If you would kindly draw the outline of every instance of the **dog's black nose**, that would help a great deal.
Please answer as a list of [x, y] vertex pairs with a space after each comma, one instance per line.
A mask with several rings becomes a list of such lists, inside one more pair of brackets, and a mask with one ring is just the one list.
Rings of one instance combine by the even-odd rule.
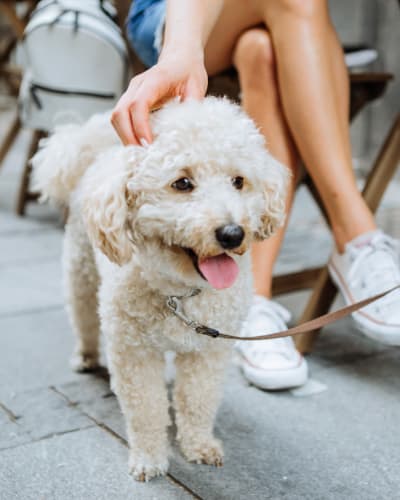
[[231, 223], [217, 228], [215, 232], [217, 240], [224, 249], [232, 249], [238, 247], [242, 243], [245, 234], [243, 229], [241, 226]]

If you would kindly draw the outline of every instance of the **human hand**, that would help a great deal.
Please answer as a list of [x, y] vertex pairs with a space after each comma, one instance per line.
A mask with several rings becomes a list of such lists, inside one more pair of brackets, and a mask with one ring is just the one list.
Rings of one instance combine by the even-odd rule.
[[193, 53], [175, 52], [162, 54], [157, 64], [141, 74], [134, 77], [131, 81], [127, 89], [118, 102], [112, 114], [111, 122], [124, 144], [140, 144], [143, 139], [149, 143], [153, 141], [149, 123], [149, 115], [151, 111], [160, 107], [167, 101], [175, 97], [183, 99], [189, 98], [202, 99], [206, 92], [208, 80], [203, 60], [202, 54], [194, 57]]

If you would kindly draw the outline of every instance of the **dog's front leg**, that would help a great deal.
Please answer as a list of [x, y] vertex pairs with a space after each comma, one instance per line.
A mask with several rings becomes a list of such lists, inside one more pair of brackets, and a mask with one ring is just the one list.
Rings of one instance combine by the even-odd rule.
[[117, 396], [126, 421], [128, 439], [130, 448], [129, 465], [130, 471], [136, 480], [147, 481], [155, 476], [164, 475], [168, 468], [168, 447], [167, 426], [169, 425], [168, 400], [164, 379], [164, 359], [161, 354], [128, 345], [121, 338], [115, 337], [113, 342], [108, 345], [108, 356], [111, 374], [112, 387]]
[[190, 461], [219, 466], [223, 464], [223, 450], [221, 442], [213, 436], [214, 421], [220, 397], [227, 355], [230, 354], [213, 352], [211, 353], [196, 353], [178, 354], [176, 358], [176, 365], [177, 373], [174, 392], [174, 406], [176, 414], [176, 420], [178, 431], [177, 437], [184, 455]]

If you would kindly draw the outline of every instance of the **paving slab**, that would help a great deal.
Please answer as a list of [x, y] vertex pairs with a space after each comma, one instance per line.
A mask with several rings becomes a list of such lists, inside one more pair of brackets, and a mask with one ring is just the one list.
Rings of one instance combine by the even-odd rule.
[[[351, 364], [358, 361], [368, 360], [384, 352], [397, 351], [392, 348], [368, 338], [357, 330], [351, 318], [346, 318], [324, 328], [317, 339], [312, 355], [307, 357], [314, 363], [317, 370], [326, 366], [333, 367], [343, 364]], [[335, 305], [336, 309], [340, 305]]]
[[[317, 339], [312, 352], [307, 358], [312, 376], [317, 375], [320, 370], [327, 366], [332, 367], [342, 363], [350, 363], [372, 357], [391, 348], [368, 338], [357, 330], [351, 318], [347, 317], [328, 326], [323, 329]], [[310, 291], [301, 291], [277, 297], [277, 301], [286, 307], [292, 314], [291, 324], [294, 325], [299, 319], [309, 299]], [[344, 306], [344, 302], [339, 296], [332, 305], [332, 310], [338, 309]]]
[[0, 317], [4, 315], [14, 315], [28, 311], [48, 309], [62, 306], [64, 301], [62, 297], [61, 280], [62, 279], [59, 258], [50, 258], [43, 261], [36, 261], [22, 265], [18, 264], [2, 266], [1, 270], [0, 291]]
[[1, 240], [0, 255], [0, 315], [10, 315], [28, 311], [52, 308], [63, 305], [61, 281], [61, 271], [60, 260], [62, 231], [55, 229], [55, 224], [33, 223], [29, 226], [26, 221], [9, 214], [5, 215], [0, 212], [1, 217], [0, 224], [0, 236]]
[[[23, 217], [19, 217], [12, 213], [4, 210], [0, 210], [0, 237], [2, 241], [4, 236], [25, 233], [28, 235], [35, 232], [39, 230], [42, 231], [44, 230], [43, 222], [29, 218]], [[54, 231], [55, 228], [53, 223], [51, 226], [47, 226], [47, 230]]]
[[130, 477], [127, 470], [127, 449], [117, 440], [98, 427], [59, 436], [4, 451], [0, 455], [0, 498], [6, 500], [64, 500], [177, 500], [193, 498], [193, 496], [178, 485], [172, 483], [163, 477], [146, 484], [139, 484]]
[[[31, 442], [31, 437], [28, 432], [20, 427], [19, 425], [17, 416], [14, 416], [11, 411], [0, 402], [0, 452], [5, 449], [13, 447], [24, 443]], [[1, 499], [1, 493], [0, 496]]]
[[294, 398], [287, 393], [269, 394], [247, 386], [238, 376], [236, 372], [231, 372], [229, 383], [226, 387], [225, 398], [217, 420], [217, 433], [224, 440], [226, 458], [224, 467], [220, 472], [199, 468], [197, 472], [178, 455], [172, 466], [172, 474], [179, 474], [179, 478], [200, 496], [209, 499], [250, 498], [293, 499], [357, 499], [396, 498], [400, 487], [400, 479], [397, 473], [400, 460], [398, 451], [400, 442], [398, 433], [393, 437], [399, 417], [398, 390], [389, 393], [378, 386], [371, 386], [369, 377], [365, 378], [356, 369], [351, 373], [327, 369], [322, 381], [328, 385], [328, 391], [309, 398]]
[[73, 337], [62, 305], [58, 309], [6, 317], [0, 317], [0, 401], [5, 397], [9, 397], [20, 392], [43, 387], [63, 382], [67, 382], [79, 379], [77, 374], [72, 371], [69, 365], [69, 360], [73, 347]]
[[61, 231], [54, 231], [53, 228], [46, 227], [44, 228], [38, 228], [33, 232], [29, 232], [28, 236], [25, 231], [12, 234], [0, 234], [1, 241], [0, 252], [0, 274], [5, 266], [11, 266], [19, 265], [23, 266], [29, 263], [43, 261], [60, 259], [61, 247]]
[[[326, 392], [306, 398], [296, 398], [287, 393], [267, 393], [250, 386], [242, 378], [235, 367], [230, 368], [223, 402], [216, 423], [216, 433], [225, 443], [225, 464], [223, 469], [187, 464], [175, 446], [170, 470], [172, 474], [202, 498], [211, 499], [253, 498], [278, 499], [358, 499], [395, 498], [400, 486], [398, 474], [400, 437], [396, 431], [400, 414], [398, 399], [400, 367], [395, 349], [354, 363], [343, 363], [338, 371], [328, 366], [321, 367], [318, 378], [329, 387]], [[115, 398], [107, 394], [107, 384], [103, 382], [90, 383], [87, 378], [80, 391], [76, 382], [59, 388], [76, 402], [78, 406], [125, 438], [124, 425]], [[97, 387], [90, 396], [93, 385]]]
[[31, 441], [37, 441], [55, 434], [61, 434], [94, 426], [94, 422], [77, 409], [74, 405], [70, 405], [67, 401], [54, 391], [48, 388], [20, 392], [10, 397], [6, 398], [2, 398], [1, 402], [15, 415], [17, 419], [15, 425], [16, 442], [10, 445], [13, 446], [19, 444], [18, 436], [29, 437]]
[[126, 440], [125, 425], [122, 414], [115, 396], [112, 392], [108, 381], [104, 378], [93, 375], [88, 375], [76, 381], [55, 385], [56, 390], [81, 411], [91, 416], [97, 421], [106, 425], [114, 432]]
[[[350, 320], [344, 320], [326, 329], [318, 339], [314, 353], [308, 358], [314, 384], [326, 387], [325, 391], [306, 397], [295, 397], [289, 393], [266, 393], [247, 385], [234, 365], [229, 370], [223, 401], [216, 423], [216, 433], [225, 443], [225, 466], [221, 469], [187, 463], [174, 445], [169, 479], [161, 479], [140, 486], [127, 475], [127, 450], [112, 433], [125, 439], [125, 425], [116, 400], [103, 373], [95, 375], [77, 375], [70, 370], [68, 362], [73, 341], [62, 299], [60, 260], [62, 234], [58, 212], [45, 206], [31, 205], [25, 219], [0, 210], [0, 448], [0, 499], [51, 498], [69, 499], [150, 498], [161, 499], [190, 497], [190, 491], [205, 499], [319, 499], [323, 500], [397, 498], [400, 485], [398, 477], [400, 440], [397, 430], [400, 416], [398, 397], [400, 386], [400, 350], [387, 348], [365, 338], [356, 331]], [[305, 190], [300, 190], [277, 270], [283, 272], [323, 263], [329, 255], [332, 241], [313, 202]], [[390, 234], [399, 236], [400, 214], [397, 191], [390, 190], [377, 217]], [[11, 205], [11, 185], [17, 178], [10, 161], [19, 157], [10, 155], [0, 180], [0, 206]], [[281, 301], [298, 317], [309, 295], [302, 292], [281, 297]], [[175, 478], [186, 486], [186, 490], [170, 482]], [[98, 429], [96, 422], [106, 427]]]
[[[377, 409], [383, 409], [386, 415], [393, 414], [397, 420], [400, 419], [400, 404], [398, 397], [400, 390], [400, 347], [390, 347], [383, 350], [374, 355], [343, 361], [330, 366], [326, 366], [319, 371], [318, 377], [322, 379], [329, 378], [340, 380], [346, 377], [351, 387], [344, 387], [344, 392], [347, 396], [356, 389], [351, 386], [362, 384], [365, 398], [364, 403], [370, 405], [369, 414]], [[355, 407], [359, 411], [361, 419], [365, 417], [362, 408], [363, 401], [357, 399]], [[395, 419], [392, 423], [390, 420], [383, 424], [395, 425]], [[370, 390], [369, 399], [367, 396]]]

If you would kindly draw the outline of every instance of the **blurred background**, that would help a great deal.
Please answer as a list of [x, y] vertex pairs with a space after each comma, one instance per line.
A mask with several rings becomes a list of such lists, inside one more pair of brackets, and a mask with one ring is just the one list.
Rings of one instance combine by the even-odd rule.
[[[44, 132], [20, 124], [17, 100], [22, 73], [16, 58], [17, 39], [22, 37], [29, 11], [37, 2], [0, 0], [0, 499], [103, 499], [152, 498], [257, 499], [266, 498], [344, 500], [399, 498], [400, 435], [398, 431], [400, 378], [399, 352], [359, 336], [348, 318], [326, 329], [332, 333], [320, 335], [309, 358], [312, 380], [302, 392], [266, 393], [247, 386], [236, 369], [232, 367], [216, 429], [226, 443], [227, 462], [221, 472], [187, 464], [179, 455], [173, 457], [170, 476], [141, 487], [127, 476], [124, 426], [115, 397], [110, 391], [106, 374], [78, 375], [69, 370], [68, 359], [72, 350], [72, 334], [63, 305], [61, 259], [64, 211], [39, 203], [30, 186], [29, 159]], [[361, 109], [351, 125], [354, 165], [361, 189], [380, 150], [386, 152], [385, 162], [391, 165], [374, 181], [385, 184], [377, 215], [378, 225], [393, 237], [400, 238], [400, 175], [398, 167], [399, 145], [399, 121], [389, 149], [382, 146], [400, 111], [400, 3], [396, 0], [330, 0], [332, 18], [344, 46], [366, 46], [375, 54], [371, 63], [351, 68], [353, 105]], [[332, 248], [331, 234], [309, 190], [303, 185], [298, 189], [285, 242], [275, 271], [279, 275], [325, 265]], [[309, 289], [279, 296], [279, 300], [299, 318], [311, 293]], [[228, 74], [210, 83], [210, 88], [233, 95], [238, 92], [235, 75]], [[130, 1], [116, 1], [118, 24], [123, 25]], [[141, 66], [131, 52], [128, 67], [131, 73]], [[42, 52], [44, 62], [52, 46]], [[27, 94], [35, 102], [35, 91]], [[105, 52], [98, 53], [100, 65]], [[80, 60], [75, 58], [78, 75]]]
[[[371, 160], [376, 154], [382, 143], [383, 138], [399, 109], [400, 97], [400, 12], [399, 3], [395, 0], [330, 0], [331, 14], [343, 45], [366, 45], [375, 49], [378, 55], [377, 59], [366, 67], [368, 71], [385, 72], [393, 74], [395, 78], [388, 85], [384, 97], [371, 103], [357, 116], [352, 125], [351, 132], [355, 168], [363, 174], [370, 168]], [[16, 29], [12, 24], [10, 14], [13, 7], [22, 17], [32, 2], [12, 2], [1, 0], [0, 5], [0, 55], [6, 49], [9, 38]], [[4, 83], [4, 60], [0, 72], [0, 135], [4, 135], [16, 109], [16, 100], [10, 96], [10, 86]], [[12, 189], [21, 166], [13, 161], [13, 180], [10, 180], [8, 169], [3, 167], [0, 177], [0, 189]], [[114, 2], [117, 7], [120, 24], [123, 24], [130, 2], [123, 0]], [[6, 61], [15, 69], [15, 53], [13, 49]], [[19, 152], [28, 141], [26, 140], [15, 144]], [[23, 28], [20, 21], [17, 30]], [[17, 82], [17, 76], [14, 80], [16, 91]], [[0, 200], [0, 207], [6, 202]], [[359, 71], [358, 67], [353, 71]]]
[[[395, 0], [331, 0], [330, 5], [332, 17], [343, 45], [366, 45], [376, 50], [378, 55], [377, 59], [362, 70], [391, 73], [395, 78], [388, 84], [384, 97], [369, 104], [355, 119], [351, 128], [351, 134], [355, 167], [360, 175], [365, 175], [382, 142], [383, 138], [399, 109], [400, 97], [400, 12], [399, 3]], [[16, 204], [15, 197], [10, 196], [10, 192], [18, 190], [18, 181], [22, 174], [24, 150], [29, 147], [29, 132], [25, 130], [11, 147], [9, 152], [0, 164], [0, 207], [10, 207], [9, 202]], [[11, 66], [13, 70], [17, 70], [15, 52], [13, 49], [6, 58], [0, 58], [0, 137], [4, 137], [16, 112], [16, 102], [15, 95], [18, 91], [18, 75], [12, 81], [14, 85], [10, 96], [10, 85], [4, 81], [4, 69]], [[12, 9], [16, 11], [21, 18], [34, 2], [12, 2], [1, 0], [0, 5], [0, 55], [6, 51], [10, 38], [23, 29], [23, 23], [13, 18]], [[126, 0], [114, 2], [118, 10], [119, 23], [123, 24], [130, 2]], [[15, 159], [14, 154], [21, 156], [20, 160]], [[11, 171], [7, 165], [13, 164]], [[138, 67], [134, 60], [133, 67]], [[352, 70], [359, 71], [360, 67]], [[8, 195], [5, 200], [4, 192]]]
[[340, 38], [343, 44], [366, 44], [378, 50], [378, 60], [368, 69], [386, 71], [395, 74], [395, 80], [391, 82], [384, 98], [370, 105], [355, 121], [352, 127], [352, 142], [354, 156], [358, 165], [365, 169], [369, 168], [369, 159], [374, 156], [381, 145], [382, 137], [398, 111], [400, 107], [400, 4], [395, 0], [329, 0], [332, 17]]

